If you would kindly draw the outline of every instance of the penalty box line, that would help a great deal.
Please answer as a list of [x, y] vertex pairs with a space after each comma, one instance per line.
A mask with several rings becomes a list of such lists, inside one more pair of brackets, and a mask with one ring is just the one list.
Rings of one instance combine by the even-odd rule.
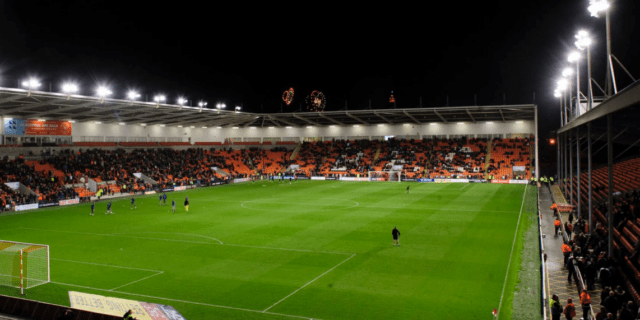
[[338, 264], [320, 275], [302, 286], [283, 298], [267, 308], [262, 311], [262, 312], [266, 313], [267, 311], [280, 303], [293, 295], [304, 288], [335, 269], [355, 256], [357, 255], [354, 253], [349, 257], [342, 261]]
[[53, 258], [49, 258], [52, 260], [62, 261], [76, 263], [84, 264], [101, 266], [117, 268], [143, 271], [150, 272], [154, 272], [154, 274], [142, 278], [125, 284], [114, 288], [107, 291], [113, 291], [120, 288], [133, 284], [164, 273], [164, 271], [147, 269], [129, 267], [104, 264], [87, 262], [78, 261]]

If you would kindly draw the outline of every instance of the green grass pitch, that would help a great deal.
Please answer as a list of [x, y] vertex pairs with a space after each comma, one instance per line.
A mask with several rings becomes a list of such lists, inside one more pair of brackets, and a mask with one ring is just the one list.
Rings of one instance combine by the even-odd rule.
[[[69, 305], [67, 291], [77, 291], [121, 298], [172, 305], [188, 319], [492, 319], [491, 310], [498, 307], [505, 287], [501, 315], [511, 314], [511, 299], [518, 266], [511, 263], [508, 282], [505, 278], [510, 257], [518, 255], [518, 248], [511, 254], [526, 185], [411, 183], [410, 195], [406, 193], [407, 183], [375, 182], [300, 181], [292, 183], [256, 182], [168, 193], [168, 204], [158, 206], [158, 196], [136, 196], [137, 209], [130, 209], [130, 198], [113, 201], [113, 215], [105, 215], [106, 201], [96, 203], [96, 216], [90, 216], [90, 204], [54, 208], [0, 217], [0, 239], [50, 245], [51, 282], [25, 291], [29, 299]], [[395, 225], [401, 232], [400, 247], [393, 247], [391, 231]], [[19, 296], [19, 289], [0, 286], [0, 294]], [[182, 204], [187, 195], [192, 205], [187, 213]], [[171, 213], [171, 199], [176, 201], [176, 214]]]

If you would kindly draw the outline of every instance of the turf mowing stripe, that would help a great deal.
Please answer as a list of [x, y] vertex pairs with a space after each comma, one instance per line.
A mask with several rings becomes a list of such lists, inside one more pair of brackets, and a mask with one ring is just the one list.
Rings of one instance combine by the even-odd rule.
[[518, 230], [520, 222], [521, 214], [523, 209], [526, 196], [526, 192], [528, 185], [525, 185], [525, 189], [523, 193], [523, 197], [520, 211], [517, 224], [513, 242], [512, 245], [511, 252], [509, 258], [508, 265], [506, 273], [499, 305], [497, 314], [496, 319], [497, 320], [499, 319], [500, 312], [504, 294], [509, 273], [510, 265], [512, 259], [513, 251], [516, 242]]
[[288, 317], [293, 318], [315, 320], [323, 320], [318, 318], [313, 318], [302, 316], [279, 313], [249, 309], [234, 307], [219, 305], [198, 302], [190, 301], [168, 298], [145, 295], [127, 292], [104, 289], [95, 288], [91, 287], [72, 284], [63, 283], [59, 282], [51, 282], [49, 283], [67, 286], [76, 287], [93, 290], [110, 292], [128, 295], [138, 296], [148, 298], [171, 301], [212, 307], [249, 312], [256, 313], [263, 313]]
[[[241, 247], [274, 250], [292, 251], [301, 252], [333, 254], [349, 255], [354, 253], [342, 252], [320, 251], [300, 249], [284, 248], [272, 247], [256, 246], [236, 244], [228, 244], [230, 243], [223, 244], [222, 242], [218, 243], [204, 242], [172, 239], [143, 237], [129, 236], [122, 234], [106, 234], [96, 233], [78, 232], [61, 230], [41, 229], [33, 228], [21, 227], [21, 229], [44, 231], [67, 233], [80, 234], [103, 236], [123, 237], [139, 239], [152, 240], [158, 240], [178, 242], [201, 244], [218, 245], [232, 246]], [[153, 271], [158, 271], [156, 270], [150, 270]], [[184, 233], [181, 234], [185, 235]]]
[[357, 254], [354, 254], [349, 257], [327, 271], [305, 284], [301, 287], [272, 305], [264, 310], [263, 311], [263, 312], [267, 312], [267, 311], [280, 303], [291, 296], [307, 286], [323, 276], [335, 269], [355, 256]]

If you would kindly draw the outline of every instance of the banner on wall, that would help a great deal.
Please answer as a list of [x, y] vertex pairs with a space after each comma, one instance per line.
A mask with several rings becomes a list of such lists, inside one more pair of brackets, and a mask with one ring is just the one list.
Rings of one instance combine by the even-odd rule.
[[70, 304], [72, 308], [102, 314], [110, 315], [118, 317], [122, 317], [128, 310], [132, 310], [132, 316], [137, 319], [144, 320], [186, 320], [176, 309], [171, 306], [158, 304], [104, 296], [73, 291], [69, 291]]
[[4, 135], [45, 135], [68, 136], [72, 136], [72, 126], [69, 121], [51, 120], [43, 120], [45, 121], [34, 119], [4, 119], [5, 131]]

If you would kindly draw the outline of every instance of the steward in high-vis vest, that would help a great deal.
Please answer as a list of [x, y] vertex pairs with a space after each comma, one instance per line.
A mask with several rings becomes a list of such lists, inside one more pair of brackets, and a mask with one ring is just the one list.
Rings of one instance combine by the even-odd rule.
[[564, 265], [566, 265], [568, 259], [571, 254], [572, 250], [570, 246], [569, 246], [565, 243], [564, 242], [561, 248], [564, 256]]
[[559, 218], [556, 218], [555, 222], [554, 220], [555, 233], [556, 237], [558, 234], [559, 229], [560, 231], [561, 224], [561, 220], [560, 222]]
[[550, 184], [553, 185], [554, 183], [554, 178], [552, 177], [548, 178], [550, 179]]

